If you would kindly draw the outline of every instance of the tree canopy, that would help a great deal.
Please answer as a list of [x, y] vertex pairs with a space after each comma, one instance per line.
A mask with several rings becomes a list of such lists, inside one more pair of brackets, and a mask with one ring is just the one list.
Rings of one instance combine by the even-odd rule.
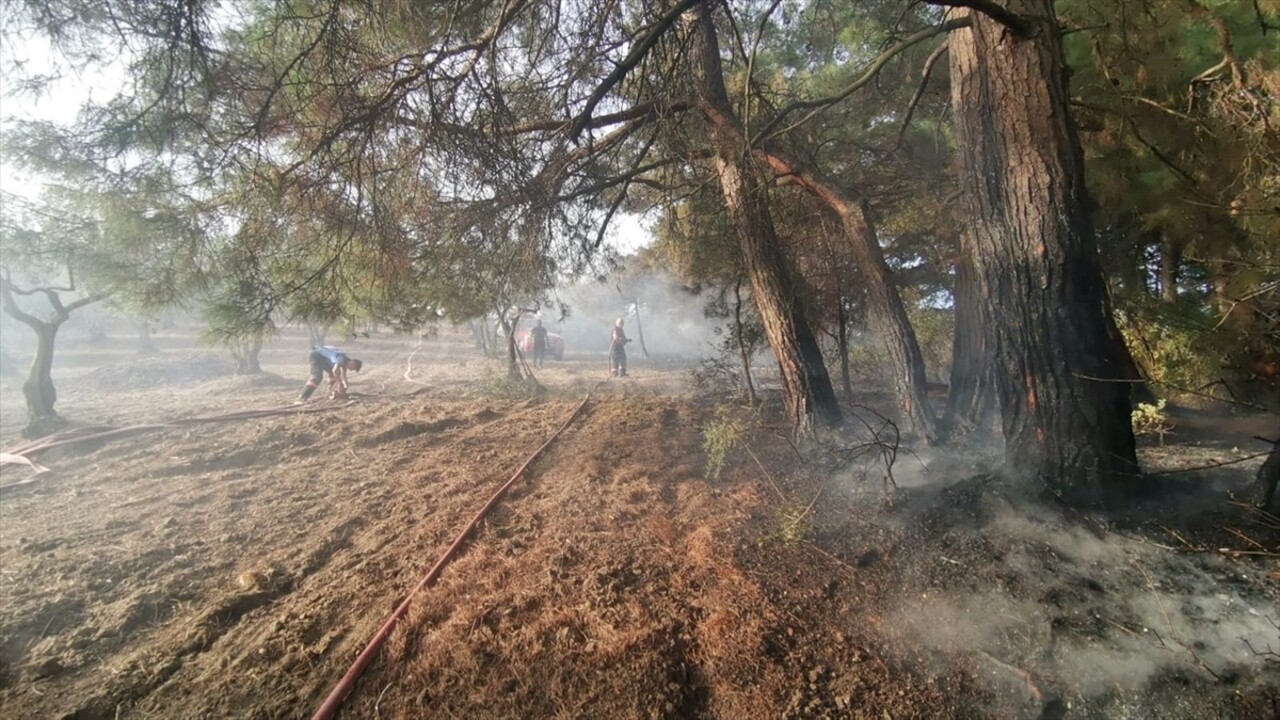
[[[5, 0], [5, 37], [45, 37], [70, 67], [112, 65], [128, 78], [117, 95], [85, 106], [71, 124], [19, 123], [4, 137], [8, 155], [78, 191], [74, 217], [90, 213], [111, 252], [149, 244], [137, 279], [113, 284], [149, 307], [202, 297], [227, 336], [264, 331], [275, 318], [324, 320], [357, 317], [413, 324], [439, 315], [460, 320], [548, 297], [549, 290], [574, 277], [605, 274], [615, 261], [603, 242], [617, 213], [653, 210], [660, 215], [660, 253], [688, 285], [748, 297], [783, 378], [785, 406], [798, 431], [842, 419], [826, 365], [851, 358], [850, 330], [870, 330], [906, 429], [935, 443], [959, 426], [981, 427], [993, 320], [960, 309], [991, 301], [981, 284], [982, 249], [957, 123], [970, 100], [955, 91], [953, 44], [980, 20], [1003, 28], [999, 43], [1052, 46], [1049, 60], [1070, 76], [1060, 114], [1070, 124], [1061, 157], [1083, 156], [1081, 189], [1069, 198], [1097, 232], [1080, 246], [1117, 361], [1114, 379], [1167, 379], [1177, 336], [1203, 361], [1195, 385], [1221, 380], [1234, 395], [1263, 393], [1258, 368], [1280, 357], [1280, 137], [1280, 3], [1197, 0], [918, 1], [753, 0], [739, 3], [530, 0], [412, 3], [395, 0], [256, 0], [250, 3]], [[957, 342], [950, 383], [966, 397], [935, 414], [925, 378], [947, 376], [947, 368], [927, 367], [914, 317], [953, 308]], [[19, 42], [6, 48], [20, 91], [38, 91], [49, 79], [13, 66]], [[977, 63], [998, 63], [996, 50], [982, 50]], [[102, 277], [130, 277], [106, 263]], [[1057, 84], [1050, 75], [1021, 82]]]

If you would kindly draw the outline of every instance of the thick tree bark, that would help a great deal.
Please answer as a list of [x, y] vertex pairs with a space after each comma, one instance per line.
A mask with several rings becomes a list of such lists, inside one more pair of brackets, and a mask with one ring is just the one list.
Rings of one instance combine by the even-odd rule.
[[783, 400], [795, 434], [810, 432], [816, 425], [837, 426], [844, 420], [814, 334], [804, 315], [797, 289], [771, 219], [759, 171], [744, 151], [742, 128], [730, 106], [723, 81], [718, 44], [708, 5], [703, 3], [688, 18], [693, 22], [691, 62], [699, 87], [712, 155], [711, 163], [719, 181], [726, 206], [765, 333], [779, 367], [783, 386]]
[[953, 431], [962, 429], [984, 433], [992, 429], [995, 393], [993, 366], [982, 315], [982, 302], [968, 242], [962, 238], [955, 264], [956, 276], [954, 298], [955, 320], [952, 362], [945, 424]]
[[[1083, 176], [1083, 156], [1070, 114], [1061, 39], [1051, 0], [1007, 0], [1005, 8], [1023, 17], [1036, 18], [1036, 32], [1021, 40], [987, 15], [973, 14], [971, 27], [954, 31], [950, 39], [952, 95], [967, 207], [973, 223], [973, 258], [992, 349], [1009, 470], [1034, 477], [1073, 502], [1093, 502], [1136, 485], [1137, 466], [1130, 417], [1129, 384], [1115, 381], [1123, 377], [1116, 344], [1107, 329], [1111, 321]], [[969, 10], [953, 10], [960, 17]]]
[[1262, 509], [1274, 509], [1277, 497], [1276, 493], [1277, 487], [1280, 483], [1280, 437], [1273, 441], [1273, 448], [1267, 459], [1258, 471], [1252, 491], [1252, 502], [1255, 507]]

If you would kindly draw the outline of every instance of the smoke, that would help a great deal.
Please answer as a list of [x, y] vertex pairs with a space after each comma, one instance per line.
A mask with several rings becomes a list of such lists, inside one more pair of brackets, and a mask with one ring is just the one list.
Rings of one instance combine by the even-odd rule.
[[[925, 538], [901, 571], [909, 599], [887, 618], [888, 628], [943, 667], [965, 657], [992, 693], [1001, 714], [1036, 715], [1050, 697], [1064, 697], [1112, 717], [1126, 714], [1122, 705], [1140, 697], [1184, 709], [1204, 700], [1195, 688], [1230, 678], [1280, 678], [1275, 652], [1280, 652], [1280, 611], [1264, 568], [1208, 554], [1183, 554], [1066, 514], [1061, 509], [1003, 495], [999, 483], [972, 487], [947, 481], [948, 472], [918, 483], [906, 516], [895, 519], [896, 527], [924, 527]], [[1141, 712], [1161, 715], [1150, 706]]]
[[544, 322], [552, 332], [559, 332], [565, 339], [567, 352], [603, 353], [608, 350], [611, 330], [617, 317], [624, 318], [626, 332], [633, 341], [628, 350], [631, 355], [639, 356], [641, 338], [650, 355], [659, 359], [695, 360], [714, 355], [723, 330], [717, 322], [707, 318], [704, 311], [708, 298], [693, 294], [665, 273], [633, 274], [626, 275], [625, 281], [581, 282], [559, 290], [557, 294], [570, 308], [569, 316], [563, 320], [543, 317]]

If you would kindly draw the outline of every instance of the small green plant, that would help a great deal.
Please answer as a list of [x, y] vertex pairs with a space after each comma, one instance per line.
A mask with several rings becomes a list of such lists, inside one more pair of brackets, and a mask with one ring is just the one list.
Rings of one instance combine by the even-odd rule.
[[811, 507], [804, 507], [794, 503], [788, 503], [778, 514], [776, 536], [784, 545], [793, 546], [810, 538], [813, 533], [812, 522], [810, 518]]
[[745, 432], [745, 427], [734, 415], [732, 408], [724, 405], [717, 406], [715, 419], [703, 427], [703, 448], [707, 455], [705, 475], [710, 480], [719, 480], [728, 453], [741, 442]]
[[1161, 445], [1163, 445], [1164, 436], [1173, 426], [1164, 409], [1167, 402], [1163, 399], [1159, 399], [1155, 404], [1139, 403], [1130, 415], [1134, 434], [1138, 436], [1153, 435], [1157, 436]]

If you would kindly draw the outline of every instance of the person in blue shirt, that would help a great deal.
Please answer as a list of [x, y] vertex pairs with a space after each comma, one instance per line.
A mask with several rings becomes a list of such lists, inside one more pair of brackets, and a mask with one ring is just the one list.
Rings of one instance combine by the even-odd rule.
[[298, 399], [298, 403], [306, 402], [317, 388], [322, 378], [327, 374], [331, 391], [331, 397], [345, 396], [347, 389], [347, 370], [359, 371], [362, 367], [362, 361], [347, 356], [341, 349], [330, 346], [312, 347], [309, 357], [311, 375]]

